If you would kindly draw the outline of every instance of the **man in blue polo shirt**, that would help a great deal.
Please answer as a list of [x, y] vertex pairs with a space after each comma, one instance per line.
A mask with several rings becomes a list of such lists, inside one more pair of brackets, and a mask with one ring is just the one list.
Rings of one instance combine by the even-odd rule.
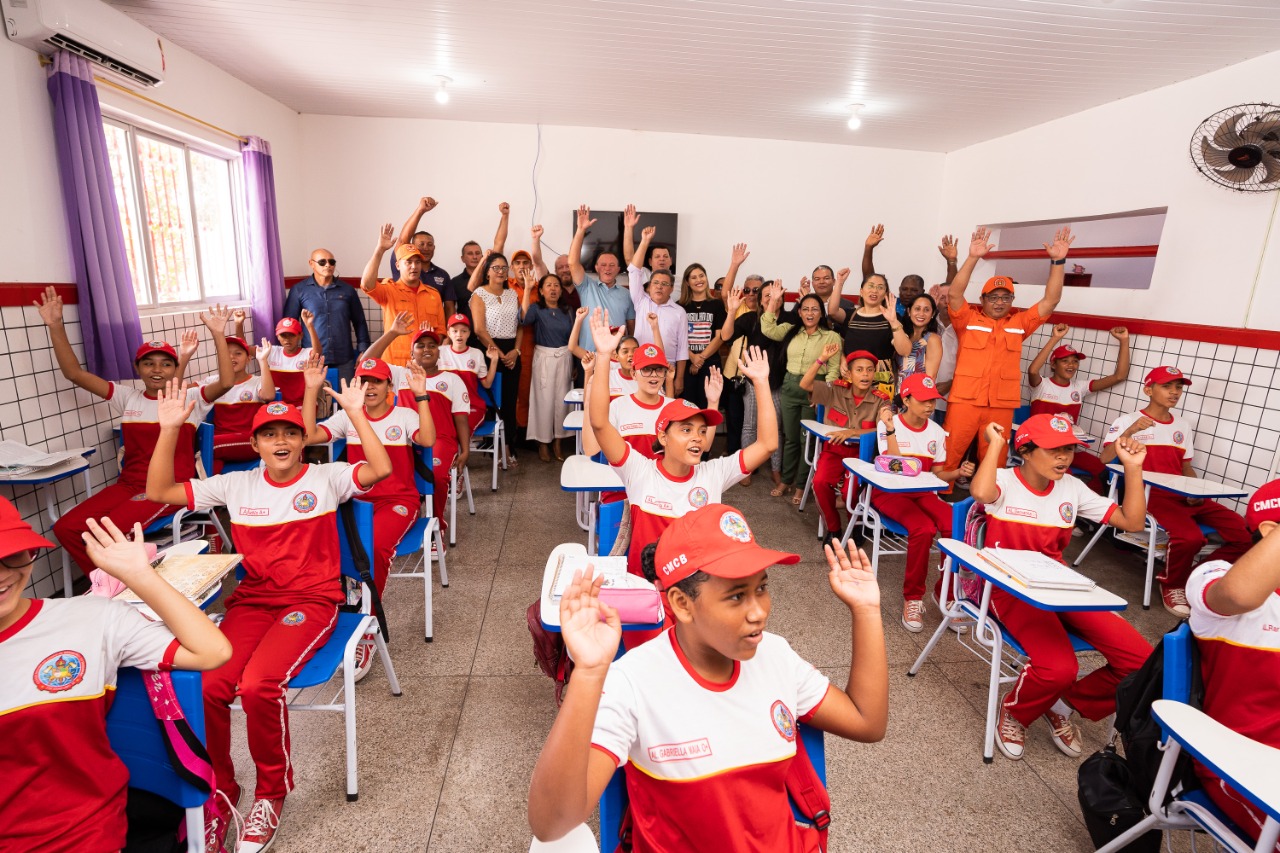
[[[316, 249], [311, 255], [309, 262], [312, 274], [294, 286], [289, 292], [284, 311], [284, 317], [299, 318], [302, 310], [307, 309], [313, 313], [316, 333], [320, 338], [327, 366], [337, 368], [341, 377], [350, 380], [354, 377], [355, 358], [369, 347], [370, 340], [364, 307], [356, 289], [336, 277], [336, 260], [328, 249]], [[309, 347], [312, 343], [305, 331], [302, 346]], [[351, 343], [354, 330], [356, 343], [354, 351]]]
[[433, 197], [422, 197], [414, 211], [405, 222], [397, 239], [390, 257], [391, 279], [399, 282], [400, 272], [397, 264], [395, 251], [401, 244], [412, 243], [422, 257], [421, 284], [432, 287], [440, 295], [446, 317], [452, 316], [457, 310], [458, 297], [454, 292], [450, 275], [443, 269], [433, 263], [435, 248], [434, 238], [429, 232], [417, 230], [422, 216], [436, 207], [438, 203]]
[[[617, 280], [620, 270], [619, 260], [616, 254], [610, 251], [601, 252], [595, 260], [595, 274], [587, 273], [581, 263], [581, 252], [587, 230], [596, 220], [590, 218], [590, 209], [584, 205], [579, 207], [577, 217], [577, 226], [568, 255], [571, 274], [583, 307], [590, 309], [598, 307], [607, 312], [609, 325], [616, 328], [625, 324], [629, 334], [635, 330], [635, 310], [628, 287], [619, 284]], [[590, 352], [594, 352], [595, 348], [590, 328], [584, 322], [580, 337], [579, 346]]]

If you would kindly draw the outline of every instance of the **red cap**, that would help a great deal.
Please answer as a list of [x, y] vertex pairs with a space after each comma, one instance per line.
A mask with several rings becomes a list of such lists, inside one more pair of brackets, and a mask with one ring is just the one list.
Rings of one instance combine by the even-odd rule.
[[275, 332], [278, 336], [282, 332], [300, 335], [302, 334], [302, 324], [297, 318], [285, 317], [279, 320], [275, 328]]
[[1150, 371], [1145, 378], [1143, 384], [1143, 388], [1148, 388], [1154, 384], [1162, 384], [1174, 381], [1180, 381], [1188, 386], [1192, 384], [1191, 380], [1184, 376], [1178, 368], [1170, 366], [1160, 366]]
[[668, 364], [664, 351], [653, 343], [648, 343], [640, 345], [633, 357], [633, 370], [638, 371], [646, 367], [661, 366], [665, 368]]
[[[1257, 531], [1261, 523], [1267, 521], [1280, 522], [1280, 480], [1274, 480], [1262, 485], [1250, 498], [1244, 516], [1244, 520], [1248, 528], [1252, 531]], [[3, 538], [3, 529], [0, 529], [0, 538]]]
[[425, 261], [424, 257], [415, 245], [411, 243], [404, 243], [397, 247], [395, 251], [396, 262], [399, 262], [415, 256], [421, 261]]
[[1081, 361], [1088, 357], [1083, 353], [1067, 345], [1063, 345], [1054, 349], [1050, 356], [1050, 362], [1065, 358], [1071, 357], [1075, 357]]
[[459, 324], [466, 325], [469, 329], [472, 325], [471, 320], [464, 314], [456, 313], [449, 317], [446, 324], [446, 328]]
[[168, 356], [172, 358], [176, 361], [178, 357], [176, 352], [173, 346], [163, 341], [148, 341], [138, 348], [135, 354], [134, 364], [135, 364], [146, 356], [152, 353], [160, 353]]
[[878, 363], [879, 359], [875, 355], [868, 351], [864, 350], [855, 350], [847, 355], [844, 360], [846, 364], [851, 364], [852, 361], [858, 359], [866, 359], [872, 361], [873, 364]]
[[800, 555], [763, 548], [759, 545], [742, 515], [738, 510], [723, 504], [711, 504], [694, 510], [675, 520], [663, 533], [657, 543], [655, 562], [658, 588], [666, 589], [700, 571], [716, 577], [735, 579], [750, 576], [773, 565], [790, 565], [800, 562]]
[[296, 406], [283, 402], [275, 401], [262, 406], [255, 415], [252, 424], [251, 433], [256, 433], [260, 428], [275, 422], [284, 422], [306, 430], [300, 410]]
[[941, 394], [937, 391], [935, 382], [933, 378], [924, 373], [915, 373], [902, 381], [899, 393], [903, 399], [912, 398], [923, 401], [943, 398]]
[[360, 361], [354, 373], [354, 377], [370, 377], [384, 380], [390, 382], [392, 377], [390, 368], [386, 362], [377, 358], [365, 358]]
[[708, 426], [717, 426], [723, 421], [723, 417], [716, 409], [703, 409], [688, 400], [676, 399], [665, 405], [660, 412], [655, 424], [656, 432], [662, 432], [673, 422], [687, 420], [699, 414], [703, 415]]
[[248, 344], [245, 340], [239, 337], [230, 335], [226, 336], [227, 345], [231, 345], [233, 344], [239, 346], [252, 356], [255, 352], [255, 349]]
[[424, 328], [415, 332], [411, 339], [411, 346], [417, 343], [417, 341], [423, 337], [429, 337], [438, 344], [443, 340], [443, 335], [439, 332], [431, 328]]
[[54, 543], [37, 534], [21, 517], [16, 507], [5, 498], [0, 497], [0, 558], [4, 558], [25, 550], [35, 550], [55, 547]]
[[1026, 419], [1019, 427], [1014, 440], [1014, 448], [1019, 449], [1032, 442], [1038, 447], [1049, 449], [1078, 445], [1079, 441], [1075, 435], [1071, 421], [1065, 416], [1058, 414], [1037, 414]]
[[998, 289], [1006, 289], [1012, 294], [1014, 291], [1014, 282], [1009, 276], [994, 276], [987, 281], [984, 285], [981, 292], [984, 295]]

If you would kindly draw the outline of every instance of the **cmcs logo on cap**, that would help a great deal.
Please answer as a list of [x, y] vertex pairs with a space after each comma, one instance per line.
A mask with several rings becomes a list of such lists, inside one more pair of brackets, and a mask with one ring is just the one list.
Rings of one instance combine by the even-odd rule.
[[730, 511], [723, 514], [719, 522], [719, 527], [722, 533], [733, 540], [744, 543], [752, 542], [752, 534], [744, 518], [736, 512]]

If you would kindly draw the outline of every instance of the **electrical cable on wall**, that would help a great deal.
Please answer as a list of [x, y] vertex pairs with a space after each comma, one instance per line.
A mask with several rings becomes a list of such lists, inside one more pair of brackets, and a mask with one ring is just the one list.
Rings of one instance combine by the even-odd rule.
[[[537, 171], [540, 159], [541, 147], [541, 126], [537, 123], [537, 141], [534, 161], [531, 174], [531, 180], [534, 198], [534, 203], [531, 215], [530, 227], [537, 224], [537, 211], [540, 203], [538, 190]], [[551, 250], [557, 257], [560, 253], [542, 239], [541, 245]]]

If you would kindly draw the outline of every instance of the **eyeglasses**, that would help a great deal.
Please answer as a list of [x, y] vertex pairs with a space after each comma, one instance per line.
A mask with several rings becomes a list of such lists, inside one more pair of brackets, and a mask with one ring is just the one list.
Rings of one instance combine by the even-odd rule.
[[499, 266], [495, 265], [490, 267], [490, 272], [495, 272], [499, 274], [504, 275], [508, 272], [509, 268], [506, 266]]
[[650, 366], [639, 369], [640, 375], [646, 377], [654, 377], [663, 375], [667, 372], [667, 368], [658, 366]]
[[887, 290], [887, 285], [883, 284], [875, 283], [868, 283], [863, 285], [864, 289], [875, 291], [883, 291]]
[[0, 563], [4, 568], [13, 569], [22, 569], [34, 562], [34, 554], [29, 550], [24, 549], [13, 554], [8, 555], [0, 559]]
[[993, 294], [984, 294], [981, 299], [996, 303], [1011, 303], [1013, 299], [1013, 295], [998, 296]]
[[336, 267], [336, 259], [325, 259], [313, 259], [312, 262], [321, 267], [330, 266]]

